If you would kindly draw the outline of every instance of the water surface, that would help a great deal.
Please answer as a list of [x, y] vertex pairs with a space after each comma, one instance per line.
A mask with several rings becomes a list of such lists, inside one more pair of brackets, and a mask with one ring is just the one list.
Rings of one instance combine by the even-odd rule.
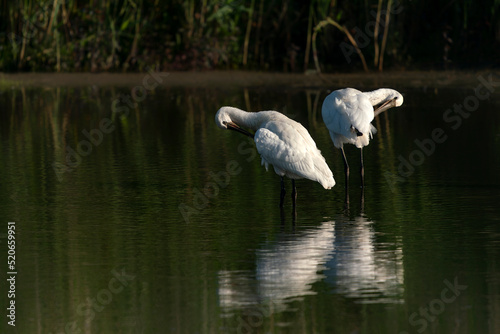
[[[478, 78], [461, 87], [436, 87], [397, 82], [390, 86], [404, 93], [405, 104], [374, 119], [378, 132], [364, 152], [366, 189], [359, 189], [359, 151], [350, 145], [346, 149], [352, 170], [348, 208], [345, 203], [343, 163], [322, 122], [320, 110], [327, 88], [259, 87], [158, 87], [140, 99], [129, 87], [110, 86], [98, 87], [13, 87], [0, 92], [0, 163], [2, 236], [6, 235], [8, 221], [16, 221], [17, 243], [16, 332], [3, 321], [2, 332], [43, 333], [241, 333], [500, 333], [500, 113], [500, 86], [465, 117], [446, 113], [457, 104], [471, 103]], [[302, 123], [311, 133], [334, 173], [338, 185], [328, 191], [308, 180], [297, 181], [298, 201], [296, 213], [291, 208], [289, 181], [284, 211], [278, 209], [280, 187], [279, 176], [261, 166], [252, 141], [239, 134], [218, 129], [214, 123], [215, 112], [225, 104], [253, 111], [275, 109]], [[345, 84], [365, 90], [377, 88], [373, 83], [354, 82]], [[439, 134], [439, 144], [432, 139], [436, 128]]]

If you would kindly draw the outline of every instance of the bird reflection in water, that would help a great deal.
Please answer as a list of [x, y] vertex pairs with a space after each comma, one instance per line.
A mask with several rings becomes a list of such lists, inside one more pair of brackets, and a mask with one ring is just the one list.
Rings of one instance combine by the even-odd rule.
[[260, 249], [256, 250], [256, 271], [219, 271], [219, 296], [221, 306], [227, 311], [251, 307], [257, 304], [273, 303], [275, 309], [281, 311], [286, 309], [286, 304], [290, 299], [313, 294], [312, 284], [324, 278], [319, 272], [325, 270], [324, 264], [329, 260], [332, 254], [335, 237], [335, 223], [325, 222], [320, 227], [302, 232], [299, 236], [288, 233], [282, 233], [278, 242], [265, 243]]
[[402, 244], [398, 242], [377, 242], [373, 222], [363, 216], [359, 216], [350, 221], [344, 217], [336, 220], [336, 232], [334, 256], [330, 258], [326, 264], [327, 269], [324, 273], [327, 281], [333, 288], [334, 292], [348, 298], [355, 298], [358, 303], [402, 303], [403, 289], [403, 267]]
[[362, 215], [352, 220], [343, 215], [332, 221], [324, 222], [318, 227], [292, 233], [279, 233], [279, 240], [263, 244], [256, 252], [256, 270], [232, 271], [219, 271], [219, 294], [220, 304], [228, 317], [235, 312], [257, 307], [261, 305], [273, 305], [272, 313], [286, 310], [292, 301], [301, 300], [306, 296], [317, 294], [312, 285], [322, 280], [332, 286], [332, 293], [355, 299], [360, 303], [401, 303], [403, 292], [403, 276], [402, 249], [400, 243], [377, 243], [371, 221]]

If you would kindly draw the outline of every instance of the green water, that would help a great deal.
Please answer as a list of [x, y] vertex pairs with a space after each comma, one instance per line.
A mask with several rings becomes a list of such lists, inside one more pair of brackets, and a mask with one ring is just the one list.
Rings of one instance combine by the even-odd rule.
[[[379, 131], [364, 152], [366, 186], [363, 193], [359, 187], [359, 151], [352, 146], [346, 148], [352, 171], [348, 208], [345, 203], [343, 163], [322, 122], [320, 108], [327, 89], [209, 87], [175, 88], [158, 87], [142, 98], [127, 99], [132, 90], [125, 87], [99, 87], [4, 88], [0, 94], [0, 227], [3, 278], [7, 276], [7, 222], [16, 222], [16, 327], [7, 324], [9, 284], [2, 278], [2, 333], [500, 333], [500, 85], [484, 100], [472, 98], [478, 79], [463, 87], [445, 88], [399, 83], [391, 86], [404, 94], [405, 104], [379, 116], [373, 123]], [[225, 104], [253, 111], [275, 109], [302, 123], [310, 132], [334, 173], [337, 185], [329, 192], [313, 181], [298, 180], [297, 211], [292, 211], [289, 181], [284, 211], [279, 211], [280, 178], [271, 170], [266, 172], [249, 138], [215, 127], [214, 113]], [[446, 113], [455, 104], [469, 103], [470, 114]], [[368, 84], [348, 83], [365, 90], [377, 88]]]

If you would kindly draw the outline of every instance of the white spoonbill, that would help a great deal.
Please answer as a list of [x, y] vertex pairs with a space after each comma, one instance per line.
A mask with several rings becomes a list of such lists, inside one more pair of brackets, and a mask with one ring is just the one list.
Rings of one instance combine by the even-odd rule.
[[[275, 171], [281, 178], [281, 184], [280, 207], [282, 207], [285, 194], [284, 181], [284, 175], [292, 180], [292, 196], [293, 204], [295, 208], [296, 196], [295, 179], [305, 178], [318, 182], [326, 189], [332, 188], [335, 184], [333, 174], [309, 133], [301, 124], [276, 111], [247, 112], [237, 108], [226, 106], [219, 109], [215, 117], [216, 125], [222, 129], [234, 130], [253, 138], [257, 149], [267, 170], [269, 164], [273, 165]], [[254, 135], [241, 127], [243, 127], [256, 131]]]
[[344, 164], [346, 183], [347, 189], [349, 174], [349, 166], [343, 148], [344, 143], [354, 144], [361, 151], [361, 184], [364, 185], [364, 172], [362, 148], [368, 145], [370, 140], [376, 132], [375, 128], [371, 123], [375, 116], [388, 109], [394, 107], [400, 107], [403, 103], [403, 97], [398, 91], [391, 89], [383, 88], [368, 92], [364, 92], [351, 88], [346, 88], [334, 91], [325, 98], [322, 107], [322, 117], [329, 131], [330, 135], [335, 147], [339, 148], [342, 154]]

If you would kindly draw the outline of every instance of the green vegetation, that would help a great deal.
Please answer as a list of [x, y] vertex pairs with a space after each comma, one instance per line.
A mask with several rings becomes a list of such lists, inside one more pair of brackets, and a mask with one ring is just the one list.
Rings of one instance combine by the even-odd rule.
[[472, 0], [439, 2], [395, 0], [357, 0], [341, 2], [334, 0], [275, 0], [271, 1], [257, 0], [183, 0], [157, 1], [131, 0], [78, 2], [74, 0], [23, 0], [19, 1], [2, 1], [0, 8], [0, 71], [144, 71], [147, 65], [162, 70], [222, 69], [255, 69], [299, 72], [310, 69], [321, 71], [352, 70], [382, 70], [386, 68], [465, 68], [489, 66], [500, 63], [500, 0], [489, 0], [479, 6]]

